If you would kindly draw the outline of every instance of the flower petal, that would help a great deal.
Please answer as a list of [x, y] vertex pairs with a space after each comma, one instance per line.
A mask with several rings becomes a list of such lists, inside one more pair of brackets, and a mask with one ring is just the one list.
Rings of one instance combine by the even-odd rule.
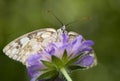
[[57, 43], [52, 44], [54, 43], [49, 44], [51, 45], [49, 46], [52, 51], [53, 51], [51, 55], [54, 55], [60, 58], [62, 58], [62, 56], [66, 47], [67, 46], [61, 43], [57, 42]]
[[80, 50], [78, 50], [81, 45], [81, 43], [82, 39], [83, 39], [81, 35], [80, 34], [77, 38], [76, 36], [76, 39], [72, 41], [72, 42], [68, 44], [67, 51], [68, 54], [74, 54], [78, 51]]
[[40, 60], [38, 60], [42, 57], [38, 54], [33, 54], [29, 56], [27, 60], [29, 66], [30, 65], [39, 65]]
[[31, 80], [31, 81], [35, 81], [37, 77], [41, 76], [39, 75], [42, 73], [38, 71], [43, 68], [44, 68], [44, 65], [40, 62], [42, 61], [40, 61], [42, 57], [41, 54], [32, 54], [32, 56], [31, 54], [27, 60], [28, 65], [27, 69], [29, 76], [30, 74]]
[[40, 71], [40, 66], [38, 65], [33, 65], [35, 66], [31, 66], [27, 68], [28, 72], [30, 76], [30, 77], [34, 77], [37, 73], [38, 74], [39, 69]]
[[51, 55], [53, 55], [55, 53], [55, 49], [54, 45], [50, 44], [49, 45], [46, 49], [45, 47], [45, 52]]
[[87, 47], [92, 46], [94, 45], [94, 42], [91, 40], [84, 40], [82, 45], [85, 46], [89, 46]]
[[94, 60], [94, 58], [93, 57], [89, 55], [84, 55], [86, 56], [81, 57], [79, 61], [76, 63], [79, 64], [81, 66], [86, 67], [91, 66], [93, 64]]
[[37, 74], [33, 77], [32, 77], [30, 81], [46, 81], [44, 80], [35, 80], [41, 75], [39, 73]]
[[68, 35], [65, 33], [63, 33], [62, 36], [63, 39], [62, 40], [63, 44], [67, 44], [66, 43], [68, 39]]
[[78, 50], [77, 50], [75, 54], [80, 54], [82, 51], [82, 53], [86, 51], [91, 52], [92, 50], [91, 46], [94, 45], [94, 42], [90, 40], [86, 40], [82, 41], [81, 45]]

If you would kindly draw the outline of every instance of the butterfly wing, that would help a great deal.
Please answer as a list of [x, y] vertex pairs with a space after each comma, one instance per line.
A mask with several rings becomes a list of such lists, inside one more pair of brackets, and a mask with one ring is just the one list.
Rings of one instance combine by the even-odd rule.
[[[60, 29], [59, 29], [56, 31], [55, 29], [49, 28], [44, 28], [46, 29], [41, 29], [33, 31], [22, 36], [16, 39], [7, 45], [6, 46], [3, 50], [4, 53], [8, 56], [13, 59], [21, 62], [25, 65], [27, 65], [26, 61], [29, 55], [34, 54], [36, 54], [44, 50], [44, 49], [48, 44], [53, 42], [60, 41], [61, 39], [61, 33], [62, 33], [64, 32]], [[68, 35], [69, 36], [68, 39], [70, 41], [74, 40], [79, 34], [75, 33], [77, 32], [72, 32], [72, 31], [67, 33], [67, 30], [66, 32]], [[92, 64], [94, 65], [96, 64], [96, 60], [94, 52], [93, 52], [88, 55], [92, 55], [95, 59], [95, 62]]]
[[49, 28], [44, 28], [46, 29], [42, 29], [36, 30], [32, 32], [26, 34], [16, 39], [7, 45], [6, 46], [3, 50], [4, 53], [8, 56], [13, 59], [21, 62], [26, 65], [26, 60], [30, 54], [36, 54], [44, 49], [44, 48], [48, 43], [56, 41], [57, 33], [55, 29]]

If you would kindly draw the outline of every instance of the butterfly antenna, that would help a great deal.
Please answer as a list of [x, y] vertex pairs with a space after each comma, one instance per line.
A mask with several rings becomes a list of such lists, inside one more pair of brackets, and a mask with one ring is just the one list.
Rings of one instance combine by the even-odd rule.
[[58, 20], [62, 25], [63, 26], [64, 25], [60, 19], [52, 12], [49, 10], [48, 9], [48, 13], [49, 13], [56, 18], [57, 22]]
[[68, 26], [79, 21], [81, 21], [86, 20], [84, 21], [89, 20], [91, 20], [91, 17], [84, 17], [81, 19], [79, 19], [71, 22], [65, 25], [66, 26]]

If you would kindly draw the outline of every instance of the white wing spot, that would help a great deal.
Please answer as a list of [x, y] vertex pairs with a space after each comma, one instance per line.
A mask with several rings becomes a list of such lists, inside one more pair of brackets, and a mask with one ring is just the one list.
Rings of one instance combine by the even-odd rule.
[[14, 48], [16, 49], [13, 49], [11, 53], [13, 54], [17, 54], [18, 49]]
[[13, 59], [17, 59], [19, 57], [16, 55], [14, 55]]
[[47, 32], [41, 35], [43, 36], [40, 37], [45, 38], [50, 37], [51, 33]]
[[38, 32], [37, 35], [38, 36], [42, 34], [44, 32]]
[[23, 47], [28, 43], [29, 39], [28, 37], [24, 37], [26, 38], [22, 38], [20, 41], [20, 42], [23, 46], [21, 47]]

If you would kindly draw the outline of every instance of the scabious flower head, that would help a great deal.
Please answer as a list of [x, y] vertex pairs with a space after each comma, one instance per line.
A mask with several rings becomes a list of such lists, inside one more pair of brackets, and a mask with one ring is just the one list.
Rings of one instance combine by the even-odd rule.
[[84, 40], [84, 38], [80, 35], [76, 36], [76, 38], [72, 40], [69, 40], [69, 38], [67, 34], [65, 33], [63, 33], [61, 37], [61, 41], [56, 42], [52, 43], [51, 43], [41, 52], [37, 54], [34, 54], [29, 57], [27, 61], [29, 66], [28, 67], [28, 72], [31, 78], [31, 81], [43, 81], [47, 80], [56, 81], [63, 81], [59, 78], [61, 78], [61, 70], [63, 74], [64, 76], [63, 68], [69, 71], [77, 69], [85, 69], [90, 67], [94, 65], [95, 63], [93, 51], [91, 47], [94, 44], [93, 41], [89, 40]]

